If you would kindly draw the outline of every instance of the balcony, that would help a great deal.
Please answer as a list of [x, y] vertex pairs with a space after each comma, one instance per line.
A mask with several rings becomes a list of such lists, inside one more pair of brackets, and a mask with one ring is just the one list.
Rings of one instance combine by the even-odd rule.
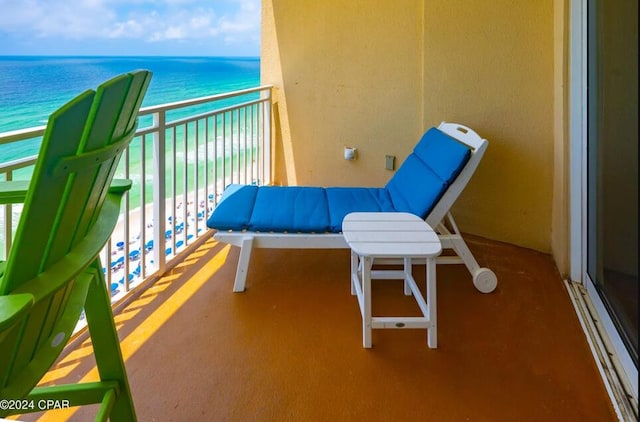
[[[269, 86], [142, 109], [138, 136], [123, 159], [118, 174], [135, 182], [126, 202], [120, 224], [102, 255], [108, 288], [112, 291], [118, 329], [139, 420], [594, 420], [616, 420], [616, 415], [574, 308], [572, 298], [550, 255], [479, 237], [468, 236], [469, 245], [481, 264], [492, 268], [499, 278], [499, 288], [489, 295], [478, 293], [464, 267], [451, 265], [438, 267], [439, 349], [428, 350], [424, 330], [374, 331], [373, 350], [361, 348], [361, 320], [356, 299], [349, 294], [349, 256], [346, 250], [256, 250], [252, 259], [246, 293], [231, 293], [239, 250], [215, 241], [204, 225], [224, 186], [231, 182], [265, 184], [271, 183], [271, 90]], [[97, 378], [85, 332], [80, 328], [60, 362], [49, 373], [43, 383], [90, 381]], [[418, 313], [415, 303], [403, 296], [400, 282], [382, 280], [374, 283], [374, 309], [380, 313]], [[44, 415], [27, 415], [20, 420], [88, 420], [93, 408], [50, 411]], [[35, 156], [0, 164], [0, 174], [8, 180], [27, 176]], [[5, 205], [0, 213], [2, 243], [9, 245], [20, 210]], [[0, 143], [29, 142], [42, 134], [42, 127], [0, 135]], [[425, 271], [414, 271], [420, 285]]]

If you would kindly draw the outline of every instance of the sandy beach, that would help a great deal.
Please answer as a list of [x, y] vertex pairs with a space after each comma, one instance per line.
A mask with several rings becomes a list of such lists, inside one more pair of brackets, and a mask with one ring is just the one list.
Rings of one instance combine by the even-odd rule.
[[[110, 269], [104, 273], [110, 281], [114, 291], [120, 289], [124, 283], [128, 273], [130, 283], [134, 283], [144, 275], [157, 269], [153, 259], [155, 250], [159, 243], [161, 248], [160, 252], [168, 256], [172, 256], [183, 249], [207, 229], [206, 222], [216, 202], [214, 194], [208, 194], [204, 189], [200, 189], [197, 194], [193, 191], [186, 195], [177, 195], [175, 199], [167, 198], [165, 202], [165, 219], [164, 227], [160, 227], [162, 241], [158, 242], [154, 237], [155, 224], [153, 216], [156, 204], [150, 203], [145, 206], [143, 213], [141, 207], [133, 208], [127, 213], [122, 214], [111, 237], [109, 259], [105, 259], [107, 251], [103, 254], [103, 266]], [[222, 192], [222, 185], [219, 184], [216, 194], [219, 198]]]

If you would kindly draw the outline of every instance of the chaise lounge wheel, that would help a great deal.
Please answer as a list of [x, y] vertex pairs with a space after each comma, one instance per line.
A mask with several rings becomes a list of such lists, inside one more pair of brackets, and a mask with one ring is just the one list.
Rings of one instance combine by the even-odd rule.
[[480, 292], [485, 293], [491, 293], [497, 286], [497, 277], [493, 271], [487, 268], [479, 268], [474, 272], [473, 277], [473, 284]]

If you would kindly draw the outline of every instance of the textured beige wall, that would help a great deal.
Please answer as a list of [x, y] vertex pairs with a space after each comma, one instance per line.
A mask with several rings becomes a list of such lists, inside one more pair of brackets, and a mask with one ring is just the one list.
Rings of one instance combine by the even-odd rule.
[[552, 185], [553, 173], [553, 53], [553, 2], [496, 0], [489, 3], [479, 0], [426, 0], [424, 15], [425, 36], [424, 117], [426, 127], [448, 120], [465, 123], [490, 141], [487, 153], [467, 188], [452, 210], [464, 231], [544, 251], [550, 251]]
[[[275, 183], [309, 185], [359, 185], [376, 186], [384, 184], [392, 174], [384, 168], [386, 154], [397, 155], [399, 160], [405, 157], [421, 135], [421, 61], [422, 39], [420, 0], [403, 0], [401, 8], [386, 0], [347, 1], [339, 0], [263, 0], [262, 65], [262, 82], [276, 84], [275, 98], [277, 102], [276, 141], [277, 149]], [[343, 152], [346, 145], [357, 147], [357, 161], [345, 161]]]
[[[392, 174], [384, 169], [384, 154], [396, 155], [399, 163], [404, 159], [425, 129], [444, 120], [462, 123], [474, 129], [490, 141], [489, 149], [476, 174], [453, 209], [463, 231], [547, 252], [551, 251], [551, 226], [554, 162], [554, 3], [468, 0], [405, 0], [398, 2], [379, 0], [342, 1], [338, 0], [263, 0], [262, 82], [276, 85], [276, 181], [283, 184], [320, 185], [382, 185]], [[342, 160], [343, 145], [356, 146], [360, 155], [356, 162]]]

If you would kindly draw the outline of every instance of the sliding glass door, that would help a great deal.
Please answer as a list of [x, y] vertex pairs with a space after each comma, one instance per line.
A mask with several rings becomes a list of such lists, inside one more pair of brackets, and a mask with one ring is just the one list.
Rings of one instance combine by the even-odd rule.
[[587, 108], [586, 195], [586, 277], [603, 303], [617, 333], [637, 369], [638, 363], [638, 117], [638, 2], [631, 0], [589, 0], [587, 11]]

